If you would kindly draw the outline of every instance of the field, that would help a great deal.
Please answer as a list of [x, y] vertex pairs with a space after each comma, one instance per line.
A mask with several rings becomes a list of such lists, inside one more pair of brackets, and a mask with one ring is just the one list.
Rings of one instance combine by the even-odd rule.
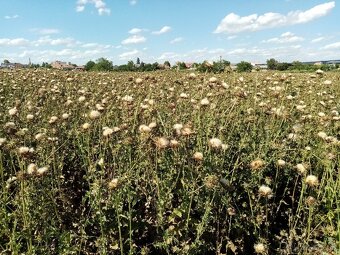
[[284, 73], [264, 72], [211, 74], [169, 71], [145, 73], [128, 73], [64, 72], [53, 70], [18, 70], [0, 72], [0, 254], [288, 254], [340, 254], [340, 154], [340, 72], [312, 73]]

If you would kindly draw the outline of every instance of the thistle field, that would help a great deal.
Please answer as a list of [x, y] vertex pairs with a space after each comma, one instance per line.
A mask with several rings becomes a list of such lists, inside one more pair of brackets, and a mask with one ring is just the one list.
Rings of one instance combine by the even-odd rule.
[[66, 72], [51, 70], [17, 70], [0, 72], [0, 254], [252, 254], [339, 254], [340, 250], [340, 140], [340, 72], [310, 73], [285, 73], [263, 72], [210, 74], [169, 71], [145, 73], [126, 73]]

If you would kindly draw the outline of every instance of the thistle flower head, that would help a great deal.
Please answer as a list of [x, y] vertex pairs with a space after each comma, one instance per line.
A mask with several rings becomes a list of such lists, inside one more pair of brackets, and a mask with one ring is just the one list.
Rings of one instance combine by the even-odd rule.
[[170, 142], [170, 147], [173, 148], [177, 148], [178, 147], [180, 143], [176, 140], [175, 139], [171, 139]]
[[203, 153], [199, 152], [195, 152], [193, 156], [193, 159], [196, 161], [202, 161], [203, 159]]
[[200, 103], [202, 106], [206, 106], [210, 104], [209, 100], [207, 98], [203, 98], [205, 99], [202, 99]]
[[66, 113], [63, 113], [65, 114], [62, 114], [62, 118], [65, 120], [69, 118], [70, 114]]
[[49, 124], [55, 124], [53, 123], [57, 122], [58, 118], [57, 116], [52, 116], [49, 121]]
[[214, 175], [210, 175], [206, 177], [204, 181], [205, 186], [209, 189], [213, 189], [214, 188], [218, 185], [219, 181], [218, 177]]
[[101, 113], [97, 110], [92, 110], [89, 114], [89, 118], [93, 120], [96, 119], [98, 119], [100, 117]]
[[11, 108], [8, 112], [10, 116], [12, 116], [16, 115], [18, 111], [16, 107], [12, 108]]
[[41, 176], [45, 174], [46, 174], [47, 170], [48, 172], [48, 168], [46, 165], [45, 167], [41, 167], [36, 170], [37, 175]]
[[105, 129], [104, 127], [103, 133], [102, 133], [104, 137], [108, 137], [114, 133], [113, 129], [106, 127]]
[[272, 194], [272, 189], [269, 187], [265, 185], [261, 185], [259, 189], [259, 192], [260, 196], [266, 197], [270, 198]]
[[136, 84], [142, 84], [143, 83], [143, 79], [141, 78], [136, 78], [135, 81]]
[[119, 179], [117, 178], [113, 178], [108, 184], [108, 188], [111, 190], [113, 190], [117, 188], [119, 184]]
[[156, 122], [152, 122], [147, 126], [152, 129], [156, 127], [157, 127], [157, 123]]
[[179, 123], [175, 124], [173, 126], [174, 131], [175, 130], [181, 130], [183, 127], [183, 125]]
[[319, 184], [318, 177], [314, 175], [308, 175], [305, 180], [305, 182], [308, 186], [313, 187], [317, 186]]
[[305, 174], [307, 170], [307, 168], [305, 164], [301, 163], [300, 163], [295, 166], [295, 167], [297, 171], [301, 174]]
[[167, 138], [163, 137], [158, 137], [157, 139], [156, 137], [155, 144], [158, 149], [164, 149], [168, 147], [170, 142], [169, 141]]
[[31, 175], [35, 173], [36, 172], [38, 168], [37, 168], [36, 164], [32, 163], [28, 165], [27, 170], [27, 174]]
[[213, 138], [209, 140], [209, 145], [211, 148], [218, 149], [222, 147], [222, 141], [220, 139], [216, 138]]
[[91, 125], [88, 123], [84, 123], [82, 126], [83, 129], [85, 130], [89, 129]]
[[286, 165], [286, 162], [284, 160], [280, 159], [278, 160], [277, 161], [277, 166], [280, 166], [281, 167]]
[[254, 245], [254, 247], [255, 253], [260, 254], [267, 254], [267, 246], [265, 244], [261, 243], [258, 243]]
[[151, 132], [151, 128], [149, 126], [142, 124], [144, 125], [140, 125], [139, 128], [139, 132], [142, 133], [147, 133]]
[[4, 146], [5, 141], [6, 143], [6, 138], [0, 138], [0, 148], [3, 144]]
[[250, 168], [253, 170], [258, 170], [264, 167], [265, 163], [262, 159], [255, 159], [257, 160], [253, 160], [250, 164]]
[[34, 115], [32, 114], [28, 114], [26, 117], [27, 120], [30, 121], [34, 119]]

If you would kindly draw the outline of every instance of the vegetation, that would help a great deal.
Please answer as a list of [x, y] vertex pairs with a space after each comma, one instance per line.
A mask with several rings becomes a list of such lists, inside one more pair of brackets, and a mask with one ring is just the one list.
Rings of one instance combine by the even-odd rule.
[[174, 71], [141, 73], [99, 72], [71, 72], [43, 69], [28, 70], [0, 70], [0, 208], [0, 254], [250, 254], [338, 254], [340, 250], [340, 216], [339, 129], [340, 73], [321, 74], [264, 72], [212, 74]]
[[252, 68], [252, 67], [251, 63], [243, 61], [241, 61], [241, 62], [237, 64], [237, 66], [236, 70], [239, 72], [251, 72]]

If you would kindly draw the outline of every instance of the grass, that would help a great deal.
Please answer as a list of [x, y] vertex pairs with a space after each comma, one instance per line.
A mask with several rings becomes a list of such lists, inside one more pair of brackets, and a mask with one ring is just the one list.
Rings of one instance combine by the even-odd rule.
[[[81, 73], [50, 70], [17, 70], [13, 71], [0, 71], [0, 181], [0, 254], [256, 254], [340, 254], [340, 201], [339, 146], [340, 72], [330, 72], [318, 76], [307, 73], [277, 73], [267, 72], [190, 75], [186, 72], [167, 71], [148, 73]], [[213, 75], [218, 81], [208, 81]], [[330, 85], [324, 85], [325, 80], [331, 81]]]

